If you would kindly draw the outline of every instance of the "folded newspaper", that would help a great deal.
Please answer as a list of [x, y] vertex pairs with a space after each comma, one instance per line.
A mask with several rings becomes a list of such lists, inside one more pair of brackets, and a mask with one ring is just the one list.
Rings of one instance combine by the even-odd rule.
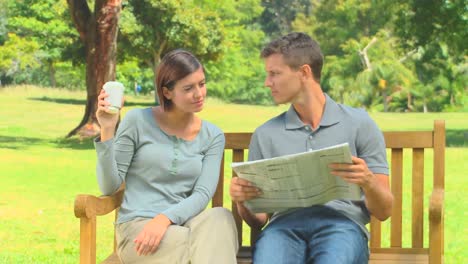
[[267, 159], [252, 161], [232, 163], [232, 168], [238, 176], [251, 182], [261, 190], [263, 194], [256, 198], [245, 202], [245, 204], [251, 211], [256, 213], [263, 212], [269, 213], [278, 212], [293, 208], [306, 207], [318, 204], [323, 204], [331, 200], [340, 199], [359, 200], [361, 196], [361, 190], [357, 185], [346, 182], [339, 177], [330, 174], [329, 163], [352, 163], [351, 154], [348, 143], [345, 143], [321, 149], [300, 153]]

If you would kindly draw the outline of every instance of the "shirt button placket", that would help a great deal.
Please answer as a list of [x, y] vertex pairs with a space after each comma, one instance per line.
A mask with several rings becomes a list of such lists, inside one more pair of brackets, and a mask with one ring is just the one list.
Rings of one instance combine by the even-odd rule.
[[310, 134], [307, 136], [306, 143], [306, 147], [307, 151], [311, 151], [313, 150], [312, 145], [312, 140], [313, 138], [312, 134], [311, 129], [309, 126], [305, 126], [305, 130]]
[[179, 148], [179, 140], [175, 137], [174, 136], [173, 141], [174, 157], [171, 165], [171, 174], [176, 174], [177, 170], [177, 164]]

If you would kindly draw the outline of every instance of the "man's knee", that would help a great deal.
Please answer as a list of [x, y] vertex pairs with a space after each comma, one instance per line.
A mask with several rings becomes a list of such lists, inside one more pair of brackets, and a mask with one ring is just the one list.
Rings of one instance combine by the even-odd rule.
[[291, 231], [283, 229], [270, 228], [262, 231], [254, 247], [254, 263], [289, 263], [304, 263], [305, 251], [305, 242]]

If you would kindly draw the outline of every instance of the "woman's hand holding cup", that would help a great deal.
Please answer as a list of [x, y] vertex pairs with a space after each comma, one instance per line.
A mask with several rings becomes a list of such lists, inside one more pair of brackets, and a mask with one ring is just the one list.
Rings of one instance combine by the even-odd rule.
[[101, 141], [104, 141], [113, 137], [114, 135], [115, 128], [119, 119], [119, 113], [124, 101], [123, 96], [123, 84], [116, 82], [107, 82], [103, 87], [98, 97], [98, 102], [96, 116], [97, 119], [101, 128]]

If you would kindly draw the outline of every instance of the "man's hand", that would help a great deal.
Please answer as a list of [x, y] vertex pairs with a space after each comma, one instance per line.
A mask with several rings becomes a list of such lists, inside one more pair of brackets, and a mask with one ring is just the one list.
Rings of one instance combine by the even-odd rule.
[[352, 159], [353, 164], [337, 163], [330, 164], [331, 174], [335, 175], [350, 183], [354, 183], [361, 187], [365, 195], [365, 204], [370, 213], [378, 219], [382, 221], [386, 220], [391, 214], [393, 203], [393, 195], [390, 190], [389, 183], [389, 176], [382, 174], [375, 174], [370, 171], [365, 161], [364, 160], [353, 156]]
[[252, 183], [244, 179], [242, 179], [238, 177], [233, 177], [231, 180], [230, 189], [230, 193], [231, 199], [237, 203], [241, 203], [245, 201], [250, 200], [257, 197], [262, 194], [261, 190], [253, 185]]
[[365, 189], [372, 185], [375, 178], [375, 176], [368, 168], [366, 162], [362, 159], [352, 156], [352, 164], [342, 163], [333, 163], [328, 166], [332, 170], [329, 172], [333, 175], [340, 177], [347, 182], [356, 184], [360, 186], [361, 188]]
[[237, 205], [237, 210], [240, 215], [246, 222], [250, 226], [257, 229], [261, 229], [267, 222], [269, 217], [266, 213], [262, 213], [254, 214], [244, 205], [244, 201], [250, 200], [255, 198], [262, 194], [261, 190], [253, 185], [252, 183], [244, 179], [238, 177], [234, 177], [231, 179], [230, 190], [230, 194], [231, 198]]
[[171, 223], [171, 222], [164, 214], [159, 214], [145, 225], [143, 229], [134, 240], [135, 246], [136, 252], [137, 250], [137, 255], [141, 255], [145, 256], [146, 255], [153, 254], [157, 249], [164, 235]]

